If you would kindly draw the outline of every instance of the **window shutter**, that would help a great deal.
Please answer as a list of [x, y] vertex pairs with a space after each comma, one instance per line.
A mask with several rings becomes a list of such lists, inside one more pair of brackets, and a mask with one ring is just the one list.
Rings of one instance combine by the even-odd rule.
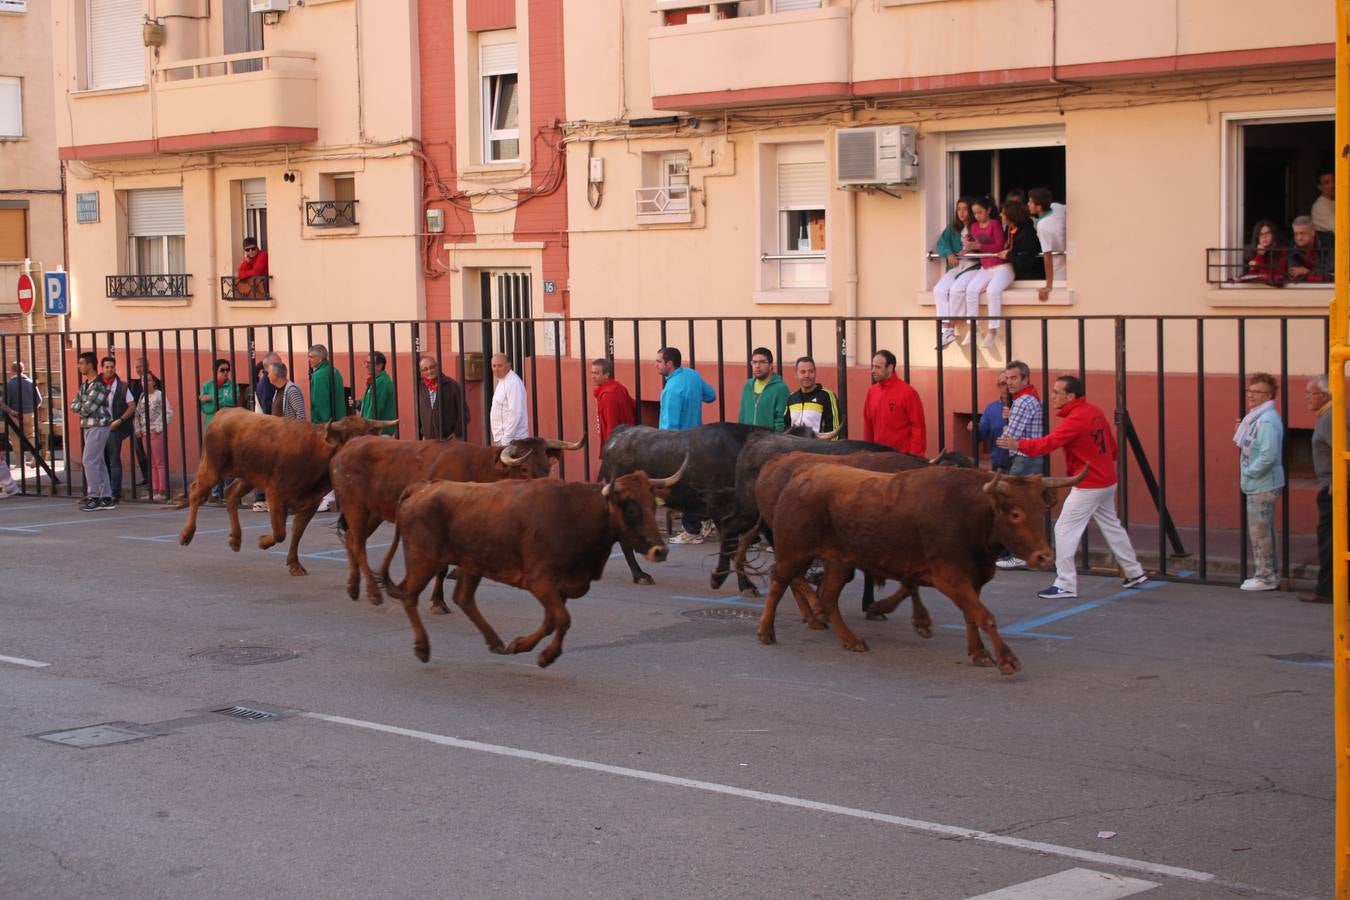
[[778, 191], [778, 209], [824, 209], [826, 205], [826, 189], [825, 166], [823, 162], [779, 163], [777, 169]]
[[96, 89], [145, 84], [145, 50], [142, 39], [142, 26], [144, 19], [144, 0], [88, 0], [88, 88]]
[[28, 257], [26, 219], [27, 209], [9, 207], [0, 209], [0, 260], [21, 260]]
[[515, 29], [479, 34], [480, 61], [480, 76], [484, 77], [492, 75], [518, 73], [517, 45], [515, 38]]
[[16, 77], [0, 77], [0, 136], [9, 137], [17, 137], [22, 136], [22, 96], [20, 79]]
[[257, 178], [243, 180], [242, 185], [244, 208], [247, 210], [267, 208], [266, 195], [266, 179]]
[[183, 193], [181, 188], [130, 190], [127, 195], [128, 235], [133, 236], [185, 235]]
[[948, 132], [945, 137], [946, 151], [953, 152], [979, 150], [1005, 149], [1062, 146], [1066, 144], [1064, 125], [1048, 125], [1023, 128], [981, 130], [962, 132]]
[[773, 0], [773, 10], [775, 13], [811, 9], [817, 9], [821, 7], [821, 0]]

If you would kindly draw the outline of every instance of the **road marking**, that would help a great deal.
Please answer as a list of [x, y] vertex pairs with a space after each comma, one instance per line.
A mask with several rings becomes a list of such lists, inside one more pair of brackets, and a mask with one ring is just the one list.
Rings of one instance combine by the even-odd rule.
[[711, 598], [686, 595], [672, 595], [671, 600], [696, 602], [745, 607], [763, 610], [763, 602], [754, 602], [722, 597], [715, 597]]
[[1159, 887], [1157, 883], [1081, 868], [1076, 868], [973, 897], [968, 900], [1115, 900]]
[[179, 510], [166, 510], [160, 512], [113, 516], [101, 515], [95, 512], [87, 513], [82, 518], [49, 522], [34, 523], [25, 525], [7, 526], [0, 526], [0, 531], [7, 531], [36, 533], [42, 528], [99, 522], [136, 519], [143, 518], [179, 514]]
[[50, 667], [51, 663], [16, 657], [4, 656], [0, 656], [0, 662], [34, 668]]
[[1212, 882], [1216, 877], [1211, 873], [1166, 865], [916, 819], [682, 777], [463, 739], [395, 726], [322, 713], [306, 712], [300, 716], [325, 722], [422, 740], [439, 745], [515, 759], [595, 772], [650, 782], [892, 825], [911, 830], [952, 838], [976, 841], [1003, 847], [1196, 882]]
[[[1104, 605], [1110, 604], [1142, 592], [1156, 589], [1170, 583], [1155, 579], [1135, 588], [1125, 588], [1113, 594], [1051, 613], [1041, 615], [1015, 623], [1007, 628], [1000, 629], [1000, 634], [1057, 640], [1072, 640], [1071, 636], [1037, 632], [1034, 629]], [[944, 625], [943, 628], [954, 630], [965, 630], [965, 625]], [[1188, 571], [1177, 572], [1177, 577], [1185, 577], [1193, 573]]]

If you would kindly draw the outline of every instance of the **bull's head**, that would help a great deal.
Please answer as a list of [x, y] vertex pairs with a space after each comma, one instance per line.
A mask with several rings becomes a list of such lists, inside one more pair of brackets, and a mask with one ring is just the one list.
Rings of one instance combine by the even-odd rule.
[[504, 447], [498, 457], [499, 465], [504, 468], [507, 477], [516, 478], [533, 478], [548, 477], [552, 463], [560, 460], [562, 452], [580, 449], [585, 443], [585, 437], [576, 442], [567, 442], [555, 439], [531, 438], [523, 438], [512, 442]]
[[612, 526], [622, 546], [642, 554], [650, 561], [661, 562], [667, 558], [668, 549], [658, 534], [655, 517], [657, 494], [665, 492], [680, 480], [687, 468], [688, 456], [673, 475], [663, 478], [650, 478], [640, 470], [607, 482], [601, 490], [601, 495], [608, 503]]
[[1044, 527], [1045, 515], [1057, 500], [1056, 490], [1077, 485], [1086, 475], [1086, 468], [1073, 478], [1043, 478], [1039, 476], [1019, 477], [1003, 477], [1002, 473], [996, 473], [984, 486], [983, 490], [989, 495], [994, 511], [993, 541], [1002, 545], [1012, 553], [1024, 559], [1034, 568], [1047, 568], [1055, 557], [1048, 543]]
[[383, 429], [394, 427], [397, 423], [398, 419], [388, 420], [367, 419], [354, 415], [330, 423], [325, 426], [324, 435], [325, 442], [332, 447], [340, 446], [350, 439], [361, 436], [379, 434]]

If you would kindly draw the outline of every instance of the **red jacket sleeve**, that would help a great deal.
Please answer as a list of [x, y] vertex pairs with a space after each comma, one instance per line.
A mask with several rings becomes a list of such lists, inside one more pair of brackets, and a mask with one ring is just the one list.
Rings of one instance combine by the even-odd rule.
[[1076, 437], [1085, 432], [1087, 425], [1086, 421], [1077, 417], [1071, 416], [1066, 418], [1050, 434], [1040, 438], [1025, 438], [1019, 440], [1016, 449], [1025, 454], [1034, 457], [1047, 455], [1071, 442]]
[[911, 424], [910, 433], [910, 441], [906, 451], [914, 455], [922, 457], [927, 456], [926, 431], [926, 424], [922, 402], [918, 392], [911, 387], [906, 402], [906, 413]]
[[874, 441], [873, 413], [872, 404], [873, 393], [869, 388], [869, 391], [865, 398], [864, 407], [864, 440], [870, 442]]

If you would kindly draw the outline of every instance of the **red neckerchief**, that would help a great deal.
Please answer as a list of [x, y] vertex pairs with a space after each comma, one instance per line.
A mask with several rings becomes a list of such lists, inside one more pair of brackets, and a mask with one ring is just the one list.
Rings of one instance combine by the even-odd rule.
[[216, 385], [222, 387], [226, 384], [227, 378], [223, 377], [218, 374], [215, 379]]
[[438, 387], [438, 379], [432, 378], [431, 379], [423, 378], [422, 380], [428, 391], [435, 391]]
[[372, 386], [374, 378], [374, 376], [367, 375], [365, 384], [368, 390]]
[[1033, 385], [1028, 384], [1013, 395], [1014, 402], [1018, 398], [1024, 395], [1029, 395], [1038, 400], [1040, 400], [1037, 390]]
[[100, 379], [103, 381], [105, 385], [111, 387], [116, 380], [116, 375], [110, 377], [104, 376], [100, 376]]

